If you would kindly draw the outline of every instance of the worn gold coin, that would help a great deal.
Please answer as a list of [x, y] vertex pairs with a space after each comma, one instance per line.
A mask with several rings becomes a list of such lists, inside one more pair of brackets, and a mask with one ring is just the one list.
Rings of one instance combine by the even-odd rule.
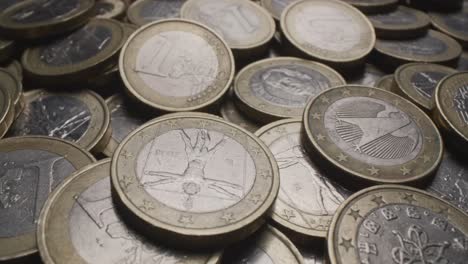
[[0, 62], [4, 62], [9, 60], [12, 56], [15, 50], [15, 42], [10, 40], [6, 40], [0, 39]]
[[420, 109], [408, 101], [394, 94], [381, 89], [360, 86], [348, 85], [327, 90], [323, 92], [309, 103], [304, 113], [304, 143], [307, 150], [317, 158], [321, 159], [325, 165], [341, 172], [337, 176], [343, 181], [350, 181], [349, 176], [361, 183], [373, 184], [392, 183], [413, 183], [427, 179], [437, 168], [442, 157], [443, 147], [441, 136], [431, 119]]
[[391, 91], [394, 89], [393, 87], [395, 83], [394, 75], [392, 74], [388, 75], [386, 75], [382, 77], [376, 82], [375, 87], [383, 89], [387, 91]]
[[354, 6], [360, 10], [365, 13], [379, 13], [390, 12], [396, 8], [397, 8], [398, 0], [342, 0]]
[[5, 87], [8, 91], [8, 93], [11, 99], [13, 115], [15, 119], [21, 112], [24, 107], [25, 102], [24, 100], [22, 83], [11, 73], [5, 69], [0, 69], [0, 86]]
[[8, 88], [1, 85], [0, 86], [0, 138], [2, 138], [7, 132], [14, 119], [14, 114], [13, 105], [10, 93]]
[[116, 199], [128, 223], [141, 232], [172, 246], [193, 249], [219, 247], [244, 239], [258, 229], [264, 222], [264, 216], [272, 205], [278, 192], [279, 182], [278, 170], [271, 152], [257, 137], [243, 129], [216, 116], [198, 113], [181, 113], [162, 116], [143, 125], [126, 137], [114, 154], [112, 162], [112, 185]]
[[268, 10], [275, 20], [280, 21], [281, 17], [281, 16], [283, 12], [289, 4], [290, 4], [297, 0], [260, 0], [261, 5], [267, 10]]
[[180, 18], [180, 10], [182, 6], [186, 0], [137, 0], [128, 8], [127, 13], [127, 17], [130, 22], [136, 25], [142, 26], [148, 23], [165, 19]]
[[338, 212], [334, 217], [328, 237], [328, 254], [332, 264], [339, 264], [376, 263], [385, 264], [418, 262], [423, 263], [463, 263], [468, 257], [468, 253], [466, 249], [466, 238], [468, 234], [468, 216], [442, 200], [426, 192], [417, 189], [395, 185], [386, 185], [362, 190], [349, 198], [340, 208]]
[[230, 86], [234, 75], [234, 60], [230, 50], [222, 39], [215, 33], [206, 27], [189, 20], [164, 20], [143, 26], [132, 35], [125, 45], [121, 53], [119, 65], [121, 75], [128, 91], [132, 96], [147, 105], [162, 111], [172, 112], [179, 111], [191, 111], [205, 109], [219, 102]]
[[73, 144], [65, 141], [48, 137], [17, 137], [0, 140], [0, 162], [1, 166], [0, 175], [2, 182], [2, 205], [0, 209], [0, 223], [2, 227], [0, 231], [0, 261], [20, 263], [29, 263], [24, 260], [37, 252], [36, 235], [36, 225], [40, 212], [50, 193], [57, 186], [73, 172], [96, 161], [92, 155]]
[[229, 93], [228, 97], [225, 99], [220, 108], [220, 114], [223, 118], [225, 120], [229, 122], [237, 125], [249, 131], [250, 132], [254, 132], [258, 130], [261, 126], [261, 125], [254, 121], [248, 118], [244, 113], [240, 112], [234, 102], [234, 98], [232, 93]]
[[70, 263], [75, 264], [96, 263], [103, 264], [124, 263], [129, 261], [135, 263], [165, 263], [214, 264], [219, 262], [219, 254], [183, 252], [163, 247], [150, 241], [128, 228], [123, 220], [116, 211], [111, 195], [110, 172], [110, 160], [106, 159], [81, 169], [68, 178], [53, 192], [45, 205], [38, 222], [38, 229], [37, 233], [39, 250], [44, 263], [49, 264]]
[[98, 0], [95, 5], [94, 9], [95, 17], [100, 18], [112, 19], [116, 19], [120, 18], [125, 14], [126, 10], [126, 3], [121, 0]]
[[463, 47], [468, 48], [468, 5], [467, 4], [459, 11], [450, 13], [444, 12], [445, 13], [431, 12], [430, 16], [433, 26], [437, 29], [447, 34], [455, 39], [460, 42]]

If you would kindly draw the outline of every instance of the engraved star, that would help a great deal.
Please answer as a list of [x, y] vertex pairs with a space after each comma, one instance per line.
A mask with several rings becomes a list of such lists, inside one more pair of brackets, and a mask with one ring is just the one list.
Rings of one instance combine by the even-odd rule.
[[205, 129], [208, 124], [208, 122], [204, 120], [203, 120], [199, 122], [199, 126], [203, 129]]
[[350, 91], [346, 89], [344, 91], [343, 89], [342, 95], [345, 96], [350, 96]]
[[314, 119], [320, 120], [321, 119], [321, 115], [318, 113], [313, 113], [312, 116], [313, 120]]
[[369, 90], [368, 96], [372, 96], [375, 95], [375, 91], [371, 89], [372, 90]]
[[411, 169], [409, 169], [405, 166], [404, 166], [400, 168], [401, 173], [402, 171], [403, 176], [407, 175], [411, 173]]
[[438, 211], [439, 214], [443, 214], [442, 215], [447, 217], [449, 213], [449, 208], [447, 207], [440, 207], [440, 209]]
[[179, 222], [185, 225], [189, 224], [193, 224], [193, 220], [191, 215], [181, 215], [178, 221]]
[[232, 137], [236, 137], [238, 133], [239, 132], [235, 129], [231, 129], [229, 133]]
[[155, 209], [154, 204], [153, 202], [145, 200], [143, 200], [143, 205], [142, 205], [138, 208], [145, 210], [143, 211], [147, 211], [154, 210]]
[[400, 100], [398, 99], [396, 99], [392, 102], [394, 102], [395, 106], [399, 106], [400, 104]]
[[255, 195], [252, 195], [249, 200], [256, 205], [261, 201], [261, 195], [257, 195], [259, 194]]
[[359, 214], [360, 210], [355, 210], [351, 208], [350, 211], [351, 212], [347, 214], [353, 217], [356, 222], [358, 218], [362, 218], [363, 217]]
[[416, 202], [416, 199], [415, 199], [413, 194], [404, 193], [404, 195], [403, 193], [404, 197], [402, 199], [406, 201], [410, 204], [413, 204], [411, 203]]
[[167, 121], [167, 124], [172, 128], [176, 127], [178, 124], [179, 123], [175, 120], [171, 120]]
[[353, 240], [351, 239], [346, 239], [342, 237], [342, 241], [339, 245], [345, 248], [346, 252], [348, 252], [350, 248], [354, 248], [354, 247], [351, 242]]
[[432, 137], [425, 137], [425, 138], [429, 143], [433, 143], [431, 142], [435, 139]]
[[253, 153], [255, 157], [259, 155], [260, 151], [258, 148], [253, 148], [255, 147], [251, 148], [251, 152]]
[[316, 134], [317, 140], [322, 141], [325, 139], [325, 136], [321, 134], [317, 134], [317, 136]]
[[229, 223], [233, 221], [234, 219], [235, 221], [233, 213], [224, 213], [222, 217], [220, 218], [223, 220], [227, 223]]
[[431, 159], [429, 156], [425, 155], [421, 158], [423, 158], [423, 162], [426, 163], [430, 161]]
[[119, 181], [124, 190], [126, 190], [132, 183], [133, 185], [133, 178], [132, 178], [127, 175], [126, 175]]
[[325, 103], [329, 103], [330, 100], [325, 96], [322, 96], [321, 99], [322, 102]]
[[376, 168], [373, 166], [372, 167], [367, 169], [368, 171], [369, 169], [370, 174], [373, 175], [378, 175], [380, 170]]
[[278, 127], [276, 130], [277, 133], [283, 135], [287, 133], [286, 129], [283, 127]]
[[266, 105], [262, 103], [257, 106], [261, 109], [262, 109], [266, 107]]
[[133, 155], [126, 150], [123, 150], [120, 154], [120, 156], [125, 157], [123, 158], [128, 159], [133, 157]]
[[379, 206], [386, 204], [386, 202], [384, 201], [382, 196], [372, 196], [374, 197], [370, 200], [372, 201], [378, 205]]
[[347, 156], [342, 153], [339, 153], [341, 154], [337, 157], [338, 159], [338, 161], [343, 162], [347, 162], [348, 160], [348, 156]]
[[259, 175], [260, 176], [265, 179], [267, 179], [271, 177], [271, 175], [269, 171], [261, 171]]
[[286, 209], [284, 209], [283, 212], [282, 216], [286, 218], [288, 221], [292, 218], [294, 218], [297, 216], [294, 213], [294, 211]]

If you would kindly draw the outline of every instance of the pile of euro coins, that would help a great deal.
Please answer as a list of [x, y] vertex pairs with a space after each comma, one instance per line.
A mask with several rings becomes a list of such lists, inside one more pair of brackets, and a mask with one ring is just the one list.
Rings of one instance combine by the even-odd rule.
[[468, 264], [468, 65], [468, 0], [29, 0], [0, 0], [0, 263], [92, 264], [212, 264], [216, 263], [291, 264]]

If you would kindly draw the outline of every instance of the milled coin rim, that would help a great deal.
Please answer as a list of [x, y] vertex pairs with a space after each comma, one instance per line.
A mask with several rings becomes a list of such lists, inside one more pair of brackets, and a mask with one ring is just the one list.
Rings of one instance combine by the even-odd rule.
[[[464, 34], [459, 31], [454, 30], [446, 24], [444, 20], [445, 16], [450, 15], [450, 14], [445, 13], [429, 12], [429, 16], [432, 24], [436, 29], [458, 40], [463, 43], [464, 46], [468, 45], [468, 32]], [[467, 17], [468, 15], [468, 5], [464, 4], [464, 8], [456, 12], [464, 13]]]
[[[379, 21], [372, 18], [373, 16], [382, 15], [386, 15], [384, 14], [375, 13], [377, 14], [369, 14], [368, 17], [372, 24], [376, 29], [392, 31], [396, 32], [409, 31], [426, 28], [430, 26], [431, 21], [428, 15], [422, 11], [405, 6], [399, 5], [395, 11], [401, 11], [410, 13], [414, 15], [416, 19], [415, 23], [407, 24], [396, 24], [398, 25], [390, 24], [384, 24]], [[378, 23], [374, 23], [375, 20]]]

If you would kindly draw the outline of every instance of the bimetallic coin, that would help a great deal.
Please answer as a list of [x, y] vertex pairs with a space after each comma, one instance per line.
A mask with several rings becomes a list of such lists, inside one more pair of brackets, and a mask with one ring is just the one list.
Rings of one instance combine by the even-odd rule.
[[12, 62], [5, 66], [4, 65], [4, 69], [5, 69], [11, 73], [16, 77], [18, 81], [22, 82], [23, 78], [23, 69], [21, 65], [17, 60], [13, 60]]
[[0, 86], [6, 88], [11, 99], [13, 115], [15, 119], [21, 112], [24, 107], [25, 102], [24, 100], [22, 83], [11, 73], [5, 69], [0, 69]]
[[286, 8], [288, 5], [298, 0], [261, 0], [260, 2], [263, 7], [267, 10], [268, 10], [275, 20], [280, 21], [282, 13]]
[[267, 225], [260, 230], [253, 236], [246, 241], [244, 241], [238, 245], [232, 246], [228, 249], [226, 251], [223, 256], [222, 263], [231, 264], [245, 263], [254, 264], [308, 264], [303, 258], [298, 250], [290, 240], [276, 229]]
[[303, 0], [291, 4], [283, 13], [281, 20], [281, 28], [286, 40], [302, 53], [307, 56], [334, 65], [332, 66], [343, 67], [360, 62], [370, 53], [374, 46], [375, 40], [375, 33], [372, 25], [366, 17], [356, 9], [349, 5], [343, 2], [335, 0], [317, 0], [311, 1]]
[[430, 15], [431, 21], [435, 28], [447, 34], [455, 39], [460, 42], [463, 47], [468, 48], [468, 5], [465, 5], [463, 9], [457, 12], [451, 13], [441, 13], [431, 12]]
[[434, 107], [433, 95], [437, 85], [445, 76], [458, 72], [452, 68], [435, 64], [419, 63], [411, 63], [400, 66], [396, 71], [394, 79], [396, 83], [395, 88], [395, 92], [411, 101], [423, 110], [430, 113]]
[[107, 145], [103, 151], [103, 154], [109, 157], [111, 157], [114, 152], [117, 148], [121, 141], [129, 134], [141, 125], [146, 122], [149, 118], [145, 117], [141, 113], [137, 114], [131, 111], [131, 107], [128, 102], [123, 95], [117, 94], [108, 98], [106, 101], [107, 106], [110, 112], [110, 123], [112, 130], [111, 137]]
[[95, 0], [41, 0], [39, 1], [21, 1], [21, 3], [15, 4], [9, 8], [0, 13], [0, 33], [9, 38], [28, 39], [41, 38], [64, 33], [78, 27], [86, 22], [92, 14]]
[[270, 149], [274, 156], [279, 168], [280, 180], [280, 190], [273, 207], [271, 217], [274, 222], [282, 227], [288, 237], [297, 243], [304, 243], [318, 237], [325, 237], [332, 218], [337, 208], [351, 193], [327, 177], [325, 171], [320, 171], [320, 166], [314, 160], [309, 158], [301, 144], [301, 135], [302, 119], [288, 119], [275, 122], [264, 127], [255, 133]]
[[35, 90], [24, 93], [26, 103], [23, 111], [10, 128], [9, 136], [14, 136], [37, 135], [48, 136], [62, 139], [76, 143], [80, 147], [98, 153], [103, 149], [109, 140], [111, 133], [109, 111], [104, 101], [100, 96], [93, 92], [88, 90], [83, 90], [75, 92], [49, 92], [45, 90]]
[[224, 120], [237, 125], [247, 130], [252, 133], [258, 130], [262, 126], [256, 122], [251, 120], [244, 114], [238, 110], [234, 102], [233, 95], [229, 95], [222, 104], [220, 109], [220, 113]]
[[19, 263], [25, 263], [20, 260], [37, 252], [36, 235], [36, 224], [41, 210], [51, 191], [57, 186], [68, 176], [75, 171], [96, 161], [90, 154], [73, 144], [62, 140], [45, 137], [19, 137], [17, 138], [9, 138], [0, 140], [0, 183], [1, 188], [0, 217], [0, 261], [10, 261], [15, 260]]
[[264, 222], [264, 216], [272, 205], [278, 192], [279, 184], [278, 168], [270, 151], [258, 138], [237, 126], [227, 122], [214, 115], [191, 113], [181, 113], [163, 116], [147, 123], [133, 132], [121, 143], [113, 156], [112, 165], [112, 187], [115, 193], [116, 200], [129, 223], [136, 229], [154, 238], [177, 247], [194, 248], [220, 247], [244, 239], [258, 229]]
[[14, 114], [13, 105], [10, 93], [8, 88], [1, 85], [0, 86], [0, 138], [1, 138], [5, 135], [12, 123], [14, 118]]
[[390, 12], [397, 8], [398, 0], [342, 0], [354, 6], [362, 11], [362, 12], [367, 13], [379, 13]]
[[429, 16], [425, 13], [418, 10], [399, 5], [398, 8], [388, 13], [381, 13], [372, 15], [368, 15], [369, 20], [371, 21], [375, 29], [377, 37], [381, 38], [400, 39], [414, 38], [416, 37], [425, 35], [431, 23]]
[[93, 263], [100, 264], [129, 263], [152, 263], [165, 264], [176, 263], [199, 264], [216, 264], [219, 258], [219, 254], [200, 254], [172, 250], [151, 242], [128, 228], [115, 209], [111, 196], [110, 169], [110, 160], [106, 159], [82, 169], [74, 174], [57, 187], [45, 205], [38, 222], [38, 246], [43, 261], [47, 264], [62, 263], [85, 264]]
[[457, 70], [462, 71], [468, 71], [468, 52], [464, 51], [459, 59]]
[[388, 75], [386, 75], [381, 78], [375, 83], [375, 87], [383, 89], [387, 91], [391, 91], [394, 89], [393, 87], [395, 83], [394, 75], [392, 74]]
[[30, 48], [23, 53], [22, 62], [25, 71], [34, 78], [43, 83], [52, 84], [63, 83], [70, 83], [70, 81], [79, 81], [83, 82], [83, 78], [88, 79], [97, 75], [115, 61], [123, 44], [126, 39], [125, 35], [124, 28], [118, 21], [107, 19], [93, 19], [82, 28], [65, 37], [46, 45]]
[[304, 108], [309, 100], [321, 92], [331, 87], [343, 85], [346, 83], [342, 76], [331, 68], [322, 64], [306, 60], [289, 57], [280, 57], [278, 58], [266, 59], [255, 62], [242, 69], [237, 75], [234, 85], [234, 90], [237, 106], [248, 116], [261, 123], [270, 122], [283, 118], [300, 117], [302, 116]]
[[377, 80], [378, 80], [386, 74], [380, 70], [380, 69], [373, 65], [368, 63], [366, 63], [363, 70], [361, 74], [357, 74], [355, 73], [349, 77], [348, 78], [348, 83], [351, 84], [362, 85], [366, 86], [375, 87]]
[[446, 35], [434, 30], [429, 30], [425, 36], [414, 39], [400, 40], [388, 40], [378, 39], [375, 46], [376, 55], [379, 61], [382, 61], [382, 65], [387, 65], [388, 69], [393, 69], [405, 63], [414, 62], [422, 62], [444, 64], [449, 66], [457, 63], [458, 58], [460, 57], [462, 50], [461, 46], [454, 40]]
[[151, 22], [157, 21], [165, 19], [176, 18], [180, 18], [180, 10], [182, 6], [186, 0], [137, 0], [128, 8], [127, 13], [127, 17], [130, 22], [137, 25], [141, 26]]
[[95, 14], [94, 15], [98, 18], [117, 19], [121, 17], [125, 14], [126, 8], [125, 2], [121, 0], [98, 0], [95, 5], [94, 10]]
[[205, 109], [220, 101], [230, 86], [234, 75], [234, 60], [230, 50], [222, 39], [212, 31], [205, 27], [192, 21], [184, 20], [164, 20], [141, 27], [126, 43], [121, 53], [119, 65], [121, 75], [129, 93], [147, 105], [162, 111], [172, 112], [181, 111], [191, 111]]
[[15, 50], [15, 42], [10, 40], [6, 40], [0, 39], [0, 62], [4, 62], [9, 60], [12, 56]]
[[467, 215], [440, 199], [428, 193], [417, 189], [395, 185], [386, 185], [362, 190], [351, 197], [342, 205], [333, 220], [328, 237], [328, 254], [332, 264], [342, 264], [375, 263], [384, 264], [407, 263], [464, 263], [468, 257], [466, 246], [468, 231]]
[[[304, 143], [307, 150], [317, 158], [321, 158], [325, 164], [340, 171], [339, 175], [340, 179], [349, 175], [360, 183], [374, 184], [391, 183], [406, 184], [424, 180], [435, 172], [441, 160], [443, 149], [441, 136], [431, 119], [420, 109], [408, 101], [394, 94], [381, 89], [359, 86], [350, 85], [326, 90], [309, 103], [304, 113]], [[345, 181], [349, 182], [353, 179], [348, 177]]]

